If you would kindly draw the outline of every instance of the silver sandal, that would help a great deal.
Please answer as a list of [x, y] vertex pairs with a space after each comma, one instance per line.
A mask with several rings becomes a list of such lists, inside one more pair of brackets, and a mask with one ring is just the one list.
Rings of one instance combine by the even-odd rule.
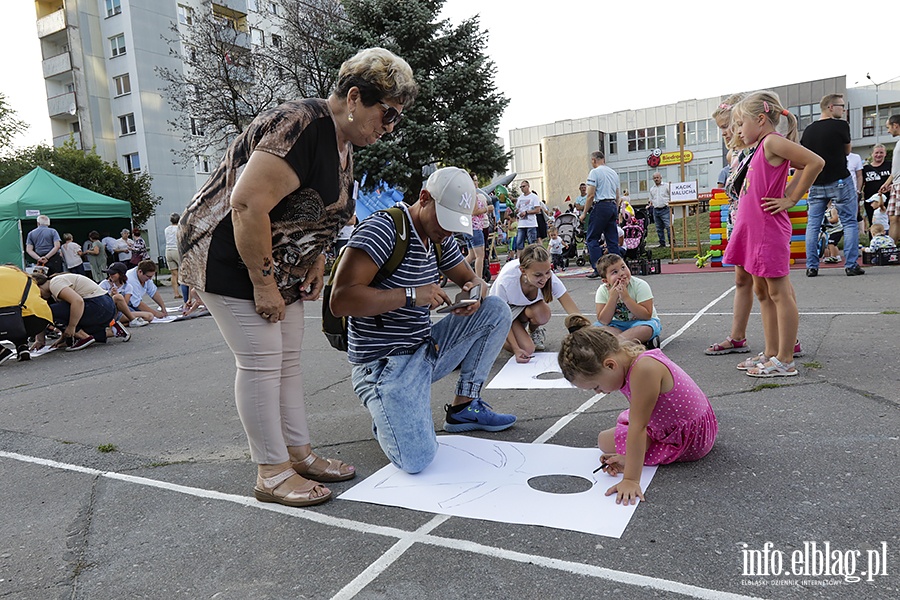
[[759, 354], [754, 357], [747, 358], [736, 366], [737, 369], [741, 371], [746, 371], [751, 368], [753, 368], [760, 364], [765, 363], [769, 358], [765, 356], [764, 352], [760, 352]]
[[771, 357], [768, 362], [768, 366], [764, 363], [746, 371], [747, 376], [759, 378], [790, 377], [798, 375], [798, 371], [795, 367], [795, 362], [783, 363], [775, 357]]

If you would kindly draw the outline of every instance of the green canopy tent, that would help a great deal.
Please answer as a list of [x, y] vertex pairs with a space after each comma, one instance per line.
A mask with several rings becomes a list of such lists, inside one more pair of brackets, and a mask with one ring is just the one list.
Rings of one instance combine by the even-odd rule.
[[36, 217], [43, 214], [51, 218], [51, 226], [61, 234], [69, 231], [80, 245], [87, 237], [87, 232], [93, 230], [114, 232], [113, 237], [118, 237], [118, 232], [123, 228], [131, 228], [131, 203], [115, 199], [79, 186], [54, 175], [38, 167], [0, 190], [0, 264], [9, 262], [24, 268], [25, 251], [25, 237], [30, 230], [36, 227]]

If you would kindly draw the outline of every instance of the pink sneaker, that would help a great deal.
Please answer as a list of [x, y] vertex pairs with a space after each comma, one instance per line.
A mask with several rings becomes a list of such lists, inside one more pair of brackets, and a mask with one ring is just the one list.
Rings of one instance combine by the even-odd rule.
[[800, 343], [798, 338], [794, 347], [793, 354], [794, 357], [802, 357], [804, 354]]

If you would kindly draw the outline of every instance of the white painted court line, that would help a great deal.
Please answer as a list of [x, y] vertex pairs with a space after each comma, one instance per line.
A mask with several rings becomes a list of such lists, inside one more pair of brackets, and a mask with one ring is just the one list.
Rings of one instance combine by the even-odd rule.
[[269, 503], [261, 503], [250, 497], [224, 493], [114, 472], [101, 470], [4, 451], [0, 451], [0, 457], [27, 463], [145, 486], [204, 499], [224, 501], [250, 508], [264, 510], [329, 526], [337, 527], [359, 533], [365, 533], [397, 538], [398, 542], [332, 598], [350, 599], [399, 558], [414, 544], [419, 543], [463, 551], [603, 579], [625, 584], [678, 593], [701, 599], [757, 600], [761, 599], [693, 586], [673, 581], [593, 566], [588, 564], [567, 561], [501, 549], [472, 542], [430, 535], [431, 531], [448, 519], [446, 515], [439, 515], [414, 532], [325, 515], [305, 509], [288, 507]]

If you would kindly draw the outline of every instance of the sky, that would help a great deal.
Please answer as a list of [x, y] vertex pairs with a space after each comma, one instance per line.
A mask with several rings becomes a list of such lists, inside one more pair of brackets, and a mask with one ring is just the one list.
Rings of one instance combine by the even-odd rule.
[[[758, 3], [685, 0], [681, 2], [650, 0], [639, 3], [586, 0], [555, 0], [551, 3], [526, 3], [495, 0], [447, 0], [440, 16], [456, 23], [477, 15], [486, 34], [484, 50], [496, 66], [495, 83], [511, 100], [500, 122], [499, 135], [507, 140], [510, 129], [677, 102], [846, 74], [848, 88], [869, 84], [867, 72], [877, 84], [900, 77], [900, 65], [893, 50], [898, 32], [874, 20], [885, 12], [851, 9], [849, 4], [834, 3], [838, 9], [826, 9], [821, 2], [790, 0]], [[0, 91], [30, 130], [13, 140], [16, 147], [50, 141], [50, 130], [32, 0], [4, 0], [7, 27], [0, 39]]]

